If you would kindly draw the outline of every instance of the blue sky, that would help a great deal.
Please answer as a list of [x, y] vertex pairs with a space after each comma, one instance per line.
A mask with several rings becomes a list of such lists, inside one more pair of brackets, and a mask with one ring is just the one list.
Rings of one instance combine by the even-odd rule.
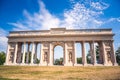
[[6, 51], [7, 40], [6, 36], [8, 35], [9, 31], [26, 30], [38, 30], [49, 29], [55, 27], [65, 27], [69, 29], [73, 29], [100, 28], [111, 28], [113, 29], [113, 33], [115, 33], [114, 40], [115, 45], [115, 49], [117, 49], [120, 44], [120, 4], [120, 0], [0, 0], [0, 51]]

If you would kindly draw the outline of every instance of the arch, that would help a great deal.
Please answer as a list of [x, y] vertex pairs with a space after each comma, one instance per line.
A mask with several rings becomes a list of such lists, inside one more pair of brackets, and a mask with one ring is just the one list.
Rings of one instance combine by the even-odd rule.
[[65, 43], [63, 42], [53, 42], [53, 50], [56, 46], [60, 46], [63, 47], [64, 50], [64, 47]]
[[[64, 65], [64, 50], [62, 46], [61, 45], [58, 45], [54, 46], [53, 50], [54, 48], [53, 57], [54, 65]], [[58, 57], [58, 55], [59, 55], [59, 56]]]

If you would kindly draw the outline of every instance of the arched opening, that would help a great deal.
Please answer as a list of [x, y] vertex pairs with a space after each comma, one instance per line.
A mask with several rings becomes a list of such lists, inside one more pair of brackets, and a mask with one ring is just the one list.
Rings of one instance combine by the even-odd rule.
[[59, 46], [55, 46], [54, 49], [54, 65], [63, 65], [64, 63], [64, 58], [63, 55], [64, 57], [63, 52], [63, 47]]

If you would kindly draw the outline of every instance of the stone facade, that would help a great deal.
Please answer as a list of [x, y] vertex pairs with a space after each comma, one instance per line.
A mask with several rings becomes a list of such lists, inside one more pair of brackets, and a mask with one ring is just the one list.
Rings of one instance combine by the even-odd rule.
[[[85, 43], [89, 43], [90, 47], [91, 63], [91, 65], [97, 66], [98, 64], [98, 62], [96, 60], [96, 54], [94, 45], [96, 42], [99, 46], [99, 61], [100, 65], [110, 66], [114, 66], [117, 65], [116, 61], [115, 52], [114, 54], [113, 38], [114, 34], [112, 33], [112, 29], [76, 29], [56, 28], [52, 28], [49, 30], [30, 31], [13, 31], [9, 33], [8, 39], [8, 43], [6, 59], [5, 65], [30, 65], [49, 66], [53, 66], [54, 64], [53, 65], [54, 59], [53, 61], [54, 53], [54, 48], [59, 45], [63, 47], [64, 62], [63, 63], [64, 66], [80, 66], [77, 62], [75, 46], [75, 43], [79, 43], [81, 44], [82, 56], [82, 64], [80, 65], [86, 66], [88, 65], [87, 62], [85, 51], [86, 50], [85, 45]], [[37, 54], [38, 47], [37, 47], [40, 42], [41, 46], [41, 49], [39, 49], [41, 54], [40, 55], [40, 60], [39, 64], [36, 64]], [[30, 53], [30, 50], [30, 46], [32, 46], [32, 49]], [[26, 46], [27, 45], [29, 46]]]

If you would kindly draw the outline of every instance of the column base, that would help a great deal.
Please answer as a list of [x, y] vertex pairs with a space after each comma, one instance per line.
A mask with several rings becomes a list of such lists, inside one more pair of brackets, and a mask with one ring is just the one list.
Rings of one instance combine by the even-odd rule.
[[73, 66], [77, 66], [77, 62], [76, 64], [75, 62]]
[[[24, 63], [19, 64], [22, 66], [26, 66], [26, 64]], [[28, 65], [28, 64], [27, 63], [27, 65]]]
[[68, 63], [64, 64], [64, 66], [74, 66], [74, 64], [72, 63]]
[[48, 64], [39, 64], [39, 66], [48, 66]]
[[48, 66], [54, 66], [54, 65], [49, 63]]
[[4, 63], [4, 65], [10, 65], [8, 63]]
[[106, 63], [105, 65], [105, 63], [102, 65], [107, 66], [114, 66], [111, 64]]
[[87, 66], [89, 64], [85, 63], [84, 62], [83, 66]]
[[48, 64], [46, 63], [40, 63], [39, 66], [48, 66]]
[[93, 66], [97, 66], [97, 63], [93, 63]]
[[22, 64], [18, 63], [4, 63], [4, 65], [9, 66], [18, 66]]
[[47, 61], [41, 61], [39, 64], [39, 66], [48, 66], [48, 65]]
[[118, 66], [118, 63], [114, 63], [113, 66]]

